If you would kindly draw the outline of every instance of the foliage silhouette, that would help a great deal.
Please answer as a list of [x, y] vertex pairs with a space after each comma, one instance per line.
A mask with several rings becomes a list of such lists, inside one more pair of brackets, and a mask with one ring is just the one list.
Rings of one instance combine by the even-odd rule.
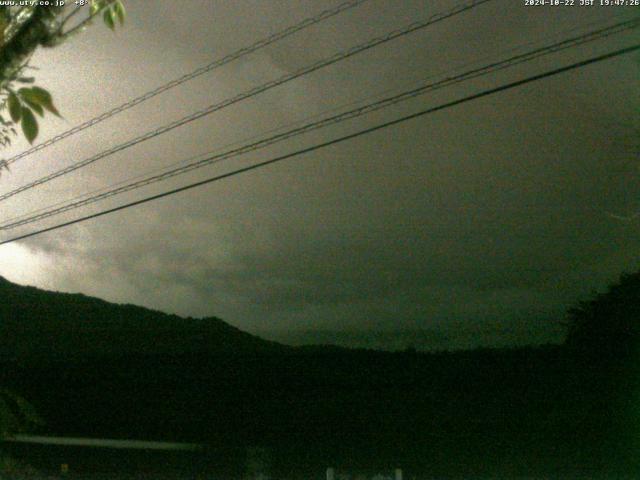
[[620, 278], [619, 282], [609, 287], [606, 292], [595, 295], [592, 299], [581, 302], [569, 311], [569, 327], [566, 342], [567, 346], [578, 349], [600, 356], [602, 355], [625, 358], [637, 350], [640, 339], [640, 271], [632, 274], [623, 274]]
[[[89, 0], [76, 3], [76, 7], [70, 10], [52, 1], [41, 5], [16, 6], [0, 5], [0, 111], [7, 110], [10, 115], [6, 118], [0, 113], [0, 145], [8, 146], [17, 132], [16, 127], [20, 127], [26, 139], [32, 144], [39, 132], [37, 116], [43, 117], [46, 111], [60, 117], [50, 92], [38, 86], [25, 86], [35, 81], [34, 76], [28, 76], [27, 71], [35, 69], [29, 65], [30, 58], [39, 47], [51, 48], [59, 45], [86, 29], [100, 14], [105, 24], [114, 31], [116, 23], [124, 24], [125, 12], [123, 0]], [[68, 23], [80, 12], [88, 10], [88, 16], [69, 28]], [[6, 162], [0, 162], [0, 167], [8, 168]]]
[[640, 272], [621, 274], [619, 281], [609, 287], [606, 292], [593, 295], [591, 299], [581, 302], [568, 312], [568, 332], [565, 345], [574, 365], [572, 369], [574, 377], [581, 383], [583, 392], [588, 392], [597, 408], [591, 410], [589, 422], [593, 432], [580, 432], [584, 436], [600, 442], [602, 449], [608, 457], [633, 466], [634, 470], [640, 474], [640, 460], [636, 457], [640, 448], [640, 352]]

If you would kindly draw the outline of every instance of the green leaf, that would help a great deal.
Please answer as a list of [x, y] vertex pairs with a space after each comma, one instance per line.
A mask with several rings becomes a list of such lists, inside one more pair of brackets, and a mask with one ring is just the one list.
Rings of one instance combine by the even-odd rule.
[[114, 6], [114, 11], [120, 23], [120, 25], [123, 25], [126, 17], [126, 11], [124, 5], [121, 0], [117, 0]]
[[19, 122], [21, 118], [22, 107], [18, 98], [15, 93], [11, 92], [9, 95], [8, 100], [9, 112], [12, 119], [15, 123]]
[[19, 82], [24, 83], [32, 83], [35, 81], [35, 77], [20, 77], [16, 80]]
[[35, 102], [30, 99], [26, 98], [23, 98], [25, 102], [30, 108], [41, 116], [41, 117], [44, 116], [44, 110], [41, 104]]
[[18, 89], [18, 94], [23, 98], [29, 98], [38, 103], [43, 104], [47, 102], [52, 100], [51, 94], [44, 89], [40, 87], [35, 86], [30, 88], [25, 87]]
[[38, 133], [38, 126], [37, 121], [31, 110], [23, 106], [22, 113], [22, 119], [21, 124], [23, 132], [28, 141], [32, 144]]
[[114, 13], [113, 9], [109, 8], [108, 8], [104, 10], [103, 18], [105, 23], [111, 30], [115, 31], [115, 22]]
[[101, 6], [101, 2], [97, 0], [95, 0], [91, 2], [90, 7], [90, 15], [94, 15], [99, 11]]
[[40, 87], [35, 86], [30, 88], [21, 88], [18, 92], [25, 102], [29, 101], [37, 104], [42, 106], [47, 110], [59, 117], [60, 117], [58, 110], [54, 106], [51, 94], [46, 90]]

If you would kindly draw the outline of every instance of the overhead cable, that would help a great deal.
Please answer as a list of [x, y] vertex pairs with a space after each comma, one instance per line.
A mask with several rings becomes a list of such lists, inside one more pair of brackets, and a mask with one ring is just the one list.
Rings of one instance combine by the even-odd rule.
[[172, 80], [158, 87], [105, 112], [22, 152], [6, 160], [5, 164], [10, 165], [17, 161], [97, 124], [167, 91], [204, 74], [212, 71], [229, 63], [259, 50], [274, 43], [347, 10], [354, 8], [370, 0], [350, 0], [330, 9], [325, 10], [316, 15], [309, 17], [298, 23], [258, 41], [251, 45], [242, 48], [195, 70]]
[[512, 82], [433, 107], [367, 128], [351, 134], [346, 135], [248, 166], [241, 168], [184, 186], [89, 215], [8, 239], [0, 242], [0, 245], [6, 244], [38, 235], [129, 208], [192, 189], [201, 186], [252, 171], [290, 158], [309, 153], [399, 124], [414, 119], [501, 92], [589, 65], [640, 50], [640, 43], [601, 55]]
[[383, 109], [426, 93], [530, 61], [537, 58], [600, 39], [634, 28], [640, 27], [640, 18], [622, 22], [549, 45], [518, 54], [502, 60], [427, 84], [418, 87], [318, 121], [308, 123], [302, 126], [223, 152], [201, 158], [159, 174], [153, 175], [110, 190], [39, 213], [6, 222], [0, 226], [0, 230], [7, 230], [28, 224], [75, 209], [127, 192], [183, 174], [209, 165], [267, 147], [299, 135]]
[[367, 50], [422, 29], [485, 3], [493, 0], [474, 0], [455, 7], [445, 12], [435, 14], [425, 20], [413, 23], [401, 29], [395, 30], [383, 35], [314, 63], [294, 72], [251, 89], [243, 93], [209, 106], [206, 108], [163, 126], [76, 163], [0, 195], [0, 202], [15, 195], [87, 166], [101, 159], [163, 134], [232, 105], [303, 76]]

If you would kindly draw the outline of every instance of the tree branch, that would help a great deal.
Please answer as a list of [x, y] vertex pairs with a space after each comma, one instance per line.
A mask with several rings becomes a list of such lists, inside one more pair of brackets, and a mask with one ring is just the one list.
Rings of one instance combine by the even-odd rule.
[[[99, 16], [105, 9], [110, 7], [116, 0], [109, 0], [102, 5], [99, 9], [92, 13], [86, 18], [78, 24], [66, 32], [59, 32], [59, 35], [62, 40], [63, 41], [76, 34], [81, 33], [83, 29], [91, 23], [95, 17]], [[68, 18], [74, 14], [72, 13]]]
[[31, 19], [35, 11], [36, 7], [30, 6], [28, 7], [23, 7], [12, 17], [11, 22], [5, 32], [3, 40], [3, 44], [5, 45], [10, 42], [27, 21]]
[[34, 11], [29, 14], [27, 19], [23, 21], [11, 40], [5, 43], [0, 50], [0, 88], [5, 88], [24, 66], [30, 57], [39, 46], [51, 46], [57, 32], [56, 14], [64, 7], [49, 7], [34, 7]]
[[63, 19], [61, 23], [60, 30], [65, 26], [68, 21], [80, 11], [81, 11], [83, 7], [79, 5], [74, 8], [72, 12]]

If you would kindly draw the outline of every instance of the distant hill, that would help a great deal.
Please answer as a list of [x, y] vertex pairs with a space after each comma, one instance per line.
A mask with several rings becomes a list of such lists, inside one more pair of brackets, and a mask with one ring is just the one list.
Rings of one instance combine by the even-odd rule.
[[[180, 317], [130, 305], [118, 305], [82, 295], [57, 293], [19, 286], [0, 278], [0, 377], [0, 384], [29, 400], [46, 422], [39, 433], [60, 436], [207, 442], [215, 462], [244, 462], [245, 447], [270, 448], [276, 478], [310, 478], [330, 465], [348, 468], [406, 468], [407, 478], [419, 474], [443, 478], [511, 478], [527, 476], [574, 478], [639, 478], [637, 404], [640, 376], [627, 374], [626, 363], [600, 362], [600, 355], [584, 355], [584, 350], [598, 345], [589, 339], [595, 322], [597, 339], [603, 330], [613, 332], [618, 340], [621, 327], [637, 319], [636, 289], [617, 288], [574, 313], [575, 347], [560, 345], [429, 353], [412, 350], [390, 352], [322, 346], [288, 347], [249, 335], [215, 318], [196, 319]], [[613, 331], [599, 323], [614, 319]], [[39, 456], [31, 451], [24, 453], [30, 462]], [[593, 311], [607, 313], [593, 320]]]
[[120, 305], [80, 294], [72, 294], [47, 291], [32, 287], [20, 286], [0, 277], [0, 355], [5, 357], [80, 356], [139, 354], [240, 353], [269, 353], [287, 350], [284, 345], [264, 340], [240, 330], [215, 317], [198, 319], [182, 317], [128, 304]]

